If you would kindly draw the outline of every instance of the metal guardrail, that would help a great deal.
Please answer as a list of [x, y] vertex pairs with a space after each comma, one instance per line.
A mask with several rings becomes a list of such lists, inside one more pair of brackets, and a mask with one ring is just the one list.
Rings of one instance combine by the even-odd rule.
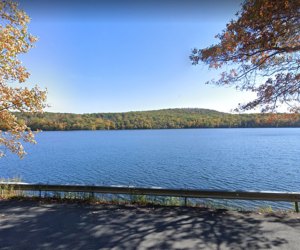
[[186, 189], [176, 189], [154, 188], [145, 188], [118, 186], [110, 186], [64, 185], [42, 184], [13, 183], [9, 182], [2, 182], [0, 185], [0, 189], [5, 188], [11, 188], [15, 190], [32, 191], [37, 191], [41, 193], [43, 191], [70, 192], [98, 193], [107, 194], [116, 194], [139, 195], [165, 196], [189, 198], [202, 198], [225, 199], [248, 200], [282, 201], [289, 202], [295, 202], [295, 206], [296, 212], [299, 212], [298, 202], [300, 202], [300, 192], [283, 192], [261, 191], [262, 192], [254, 191], [244, 191], [208, 190]]

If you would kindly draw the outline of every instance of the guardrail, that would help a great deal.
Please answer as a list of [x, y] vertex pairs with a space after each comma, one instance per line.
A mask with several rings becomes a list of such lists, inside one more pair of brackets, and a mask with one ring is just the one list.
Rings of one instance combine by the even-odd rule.
[[42, 191], [71, 192], [95, 193], [110, 194], [144, 195], [159, 196], [165, 196], [189, 198], [201, 198], [224, 199], [249, 200], [279, 201], [294, 202], [296, 212], [299, 212], [298, 202], [300, 201], [300, 192], [281, 192], [263, 191], [259, 192], [255, 191], [245, 191], [207, 190], [185, 189], [176, 189], [154, 188], [141, 188], [129, 186], [128, 187], [122, 186], [110, 186], [64, 185], [42, 184], [15, 183], [7, 182], [2, 182], [0, 185], [0, 189], [9, 188], [16, 190], [29, 191], [38, 191], [40, 195]]

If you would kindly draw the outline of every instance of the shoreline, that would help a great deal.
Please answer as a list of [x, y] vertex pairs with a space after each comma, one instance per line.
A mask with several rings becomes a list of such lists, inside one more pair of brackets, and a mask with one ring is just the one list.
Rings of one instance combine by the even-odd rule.
[[49, 197], [25, 196], [15, 196], [4, 198], [0, 196], [0, 202], [36, 202], [42, 204], [49, 204], [47, 205], [55, 204], [68, 205], [91, 206], [114, 206], [122, 208], [147, 208], [151, 209], [160, 208], [179, 209], [204, 210], [214, 212], [220, 211], [227, 212], [237, 212], [253, 214], [294, 214], [300, 217], [300, 214], [293, 209], [283, 209], [273, 208], [270, 206], [262, 206], [254, 208], [249, 208], [249, 209], [227, 205], [219, 204], [215, 202], [199, 203], [189, 203], [185, 205], [177, 200], [172, 200], [173, 196], [167, 203], [156, 201], [158, 202], [154, 202], [149, 200], [140, 199], [138, 198], [134, 201], [119, 199], [94, 199], [89, 197], [87, 198], [78, 198], [74, 197], [68, 198]]

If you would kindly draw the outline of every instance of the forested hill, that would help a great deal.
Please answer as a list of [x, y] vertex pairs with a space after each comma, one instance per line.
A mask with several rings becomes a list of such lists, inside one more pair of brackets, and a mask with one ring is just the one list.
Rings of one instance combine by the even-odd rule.
[[232, 114], [219, 112], [214, 110], [202, 109], [189, 109], [168, 109], [149, 111], [145, 111], [118, 113], [103, 113], [83, 114], [61, 113], [47, 113], [33, 115], [28, 113], [23, 114], [15, 113], [20, 118], [26, 121], [29, 126], [34, 130], [40, 129], [45, 130], [92, 130], [115, 129], [155, 129], [178, 128], [217, 128], [240, 127], [300, 127], [300, 115], [279, 114], [275, 116], [271, 114]]

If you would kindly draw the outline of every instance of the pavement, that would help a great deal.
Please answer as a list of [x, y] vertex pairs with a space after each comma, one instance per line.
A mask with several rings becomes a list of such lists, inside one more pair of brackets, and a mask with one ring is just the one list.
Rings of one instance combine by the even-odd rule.
[[68, 204], [46, 203], [32, 201], [2, 200], [0, 204], [0, 249], [105, 249], [296, 249], [300, 249], [300, 214], [294, 213], [282, 213], [266, 214], [237, 212], [222, 210], [210, 210], [202, 208], [168, 207], [146, 207], [103, 205]]

